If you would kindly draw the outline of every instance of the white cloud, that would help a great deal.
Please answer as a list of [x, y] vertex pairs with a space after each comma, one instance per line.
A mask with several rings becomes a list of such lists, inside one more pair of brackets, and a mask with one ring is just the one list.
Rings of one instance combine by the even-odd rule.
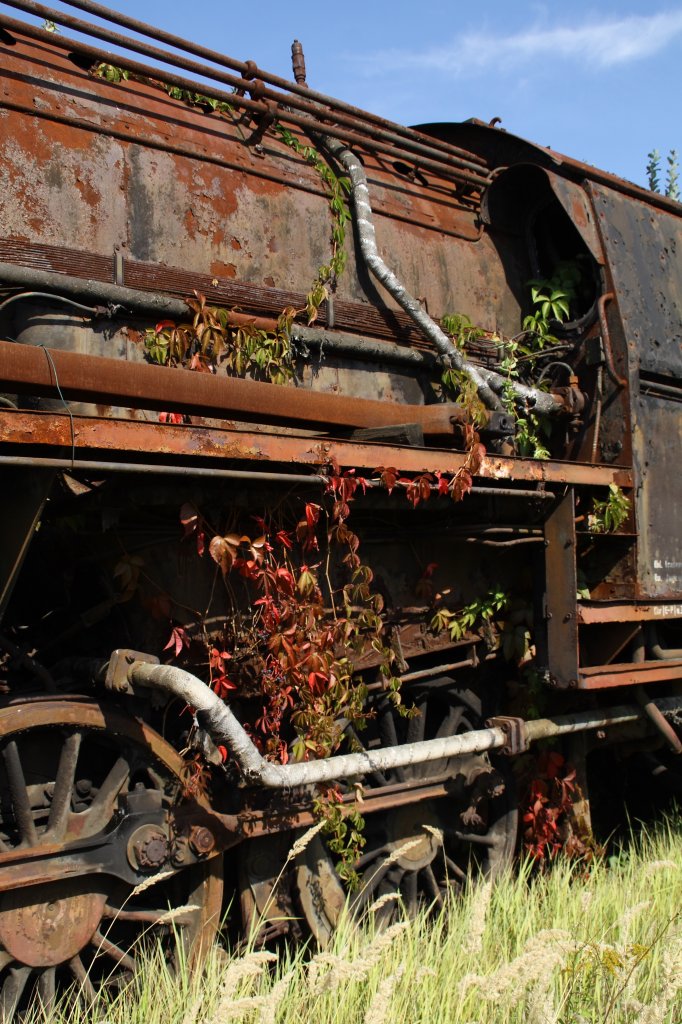
[[420, 52], [394, 50], [378, 52], [362, 59], [370, 74], [406, 68], [416, 68], [422, 71], [439, 71], [458, 77], [491, 69], [509, 69], [535, 62], [563, 59], [600, 68], [608, 68], [649, 57], [659, 52], [682, 33], [682, 10], [643, 16], [635, 15], [590, 22], [580, 25], [534, 28], [506, 35], [477, 32], [468, 32], [455, 37], [449, 44], [424, 50]]

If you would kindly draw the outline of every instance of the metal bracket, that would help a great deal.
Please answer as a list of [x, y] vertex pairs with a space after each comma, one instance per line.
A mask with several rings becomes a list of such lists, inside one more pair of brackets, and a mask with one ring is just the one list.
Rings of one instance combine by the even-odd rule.
[[159, 659], [153, 655], [128, 649], [117, 649], [111, 654], [104, 683], [106, 689], [119, 694], [133, 695], [135, 691], [129, 681], [128, 674], [130, 667], [134, 662], [143, 662], [151, 664], [159, 664]]
[[114, 247], [114, 283], [120, 286], [124, 285], [124, 261], [123, 246], [117, 244]]
[[529, 741], [526, 730], [526, 723], [522, 718], [509, 716], [494, 716], [486, 720], [486, 725], [491, 728], [501, 728], [506, 738], [506, 743], [501, 749], [501, 753], [512, 757], [529, 749]]

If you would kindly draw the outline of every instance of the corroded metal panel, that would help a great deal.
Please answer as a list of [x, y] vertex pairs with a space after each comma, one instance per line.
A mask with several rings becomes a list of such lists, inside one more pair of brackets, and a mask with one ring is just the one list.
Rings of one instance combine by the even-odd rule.
[[[327, 194], [315, 170], [270, 133], [258, 148], [244, 144], [244, 131], [232, 119], [191, 108], [148, 81], [106, 82], [88, 75], [60, 52], [21, 37], [13, 47], [0, 43], [0, 129], [7, 142], [0, 157], [0, 234], [44, 245], [61, 245], [111, 257], [115, 247], [136, 261], [180, 266], [205, 275], [306, 293], [319, 268], [329, 258], [331, 223]], [[475, 205], [462, 202], [453, 184], [431, 173], [414, 181], [394, 169], [393, 162], [369, 153], [363, 157], [370, 184], [380, 249], [413, 294], [422, 297], [432, 315], [461, 310], [486, 328], [514, 333], [519, 323], [519, 306], [507, 287], [500, 259], [490, 239], [480, 233]], [[350, 258], [337, 298], [395, 308], [387, 294], [377, 290], [354, 260], [352, 231], [346, 233]]]
[[635, 373], [640, 369], [646, 372], [682, 378], [682, 217], [593, 183], [591, 189], [628, 345], [631, 371]]
[[634, 426], [633, 442], [635, 471], [640, 482], [636, 492], [636, 502], [639, 538], [638, 547], [638, 584], [640, 597], [676, 599], [682, 598], [682, 549], [680, 545], [680, 523], [682, 519], [682, 476], [680, 472], [680, 458], [682, 447], [682, 388], [680, 400], [676, 401], [652, 395], [641, 394], [633, 400]]
[[638, 485], [635, 492], [637, 525], [639, 535], [637, 581], [640, 597], [675, 598], [682, 594], [682, 556], [679, 539], [679, 524], [682, 513], [682, 479], [679, 468], [682, 439], [682, 216], [594, 184], [590, 186], [599, 220], [627, 350], [630, 381], [633, 458]]

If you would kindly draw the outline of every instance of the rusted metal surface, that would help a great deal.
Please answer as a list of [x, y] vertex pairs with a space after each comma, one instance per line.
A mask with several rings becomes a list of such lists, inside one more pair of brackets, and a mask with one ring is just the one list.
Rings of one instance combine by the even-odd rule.
[[[305, 294], [301, 291], [290, 291], [234, 281], [220, 275], [201, 274], [182, 268], [138, 261], [122, 257], [120, 265], [122, 287], [138, 290], [140, 304], [146, 292], [150, 303], [160, 298], [159, 293], [170, 296], [190, 296], [196, 291], [205, 295], [209, 304], [225, 307], [236, 306], [240, 310], [279, 315], [286, 306], [300, 309], [305, 306]], [[131, 298], [118, 297], [107, 289], [114, 280], [114, 259], [61, 246], [30, 243], [20, 239], [0, 238], [0, 261], [36, 271], [46, 271], [90, 282], [100, 282], [106, 286], [101, 293], [102, 301], [121, 302], [125, 308]], [[364, 303], [334, 300], [334, 326], [340, 330], [350, 330], [407, 342], [418, 349], [429, 348], [406, 313]], [[329, 325], [329, 311], [324, 301], [321, 305], [317, 323], [321, 326]], [[170, 315], [183, 320], [189, 316], [185, 303], [174, 306]], [[72, 292], [76, 286], [64, 280], [64, 291]], [[15, 282], [13, 277], [0, 273], [0, 281]], [[60, 281], [53, 281], [50, 286], [59, 289]], [[92, 284], [88, 284], [88, 291], [97, 294]], [[262, 329], [272, 329], [272, 321]]]
[[607, 689], [612, 687], [646, 685], [678, 681], [682, 680], [682, 660], [665, 662], [622, 663], [617, 665], [597, 666], [581, 668], [577, 683], [578, 689], [591, 690]]
[[[28, 224], [32, 243], [64, 246], [109, 256], [117, 245], [134, 260], [192, 267], [211, 281], [215, 276], [301, 294], [328, 255], [329, 215], [319, 176], [283, 144], [269, 137], [265, 142], [265, 159], [245, 146], [229, 119], [200, 114], [143, 82], [108, 83], [86, 76], [51, 48], [50, 85], [38, 70], [26, 79], [32, 61], [45, 62], [45, 48], [20, 40], [3, 54], [8, 75], [1, 83], [3, 132], [13, 140], [0, 161], [4, 235], [25, 237]], [[495, 329], [503, 320], [518, 321], [518, 304], [504, 287], [504, 276], [492, 244], [483, 236], [475, 262], [463, 256], [466, 250], [442, 246], [443, 233], [454, 229], [476, 239], [475, 213], [462, 207], [450, 190], [424, 187], [386, 172], [373, 157], [366, 159], [382, 246], [392, 253], [398, 275], [409, 281], [415, 293], [427, 297], [430, 312], [437, 314], [465, 307], [474, 321]], [[347, 301], [376, 304], [375, 293], [368, 293], [351, 259], [334, 304]], [[82, 184], [65, 198], [63, 184], [67, 175]], [[307, 240], [293, 253], [287, 239]], [[8, 187], [19, 173], [23, 178], [21, 190]], [[395, 304], [385, 299], [378, 304], [390, 308]], [[37, 99], [35, 77], [42, 78]], [[479, 258], [485, 250], [485, 274]], [[420, 251], [417, 263], [409, 254]]]
[[577, 588], [576, 567], [575, 501], [573, 489], [569, 489], [550, 512], [544, 525], [546, 553], [545, 562], [545, 590], [543, 614], [546, 622], [548, 670], [551, 685], [562, 689], [577, 685], [578, 667], [579, 656], [576, 599]]
[[654, 208], [666, 210], [679, 216], [682, 211], [678, 202], [660, 193], [651, 191], [594, 166], [528, 140], [475, 118], [462, 122], [431, 123], [416, 126], [422, 133], [472, 150], [485, 157], [493, 168], [524, 164], [536, 164], [556, 172], [560, 172], [581, 183], [596, 182], [623, 195], [640, 200]]
[[[161, 778], [180, 779], [184, 763], [175, 750], [146, 724], [117, 710], [69, 698], [33, 702], [0, 707], [1, 764], [11, 789], [3, 803], [0, 828], [4, 836], [0, 856], [0, 942], [18, 966], [33, 969], [32, 984], [40, 984], [58, 964], [78, 983], [82, 983], [91, 943], [97, 948], [99, 927], [104, 920], [116, 921], [117, 883], [111, 871], [114, 861], [105, 859], [97, 871], [98, 845], [103, 848], [107, 835], [115, 840], [122, 818], [114, 809], [125, 804], [131, 767], [125, 760], [127, 749], [137, 750], [136, 773], [147, 762]], [[221, 887], [210, 864], [197, 866], [195, 862], [185, 870], [197, 908], [180, 925], [188, 954], [195, 939], [209, 940], [215, 932], [220, 910]], [[99, 756], [112, 767], [87, 810], [76, 813], [73, 808], [93, 784], [85, 776], [92, 768], [87, 743], [97, 734], [108, 739]], [[164, 896], [160, 909], [136, 909], [132, 900], [126, 921], [138, 923], [137, 933], [148, 934], [167, 908]], [[116, 929], [110, 922], [105, 929], [109, 944], [108, 971], [124, 961]], [[136, 789], [138, 807], [162, 804], [157, 794], [140, 783]], [[130, 932], [124, 944], [127, 967], [133, 963]], [[125, 839], [115, 855], [126, 861]], [[111, 742], [119, 743], [120, 757], [111, 754]], [[111, 819], [117, 823], [113, 830], [103, 828]], [[31, 817], [30, 828], [24, 820], [26, 809]], [[0, 981], [4, 999], [6, 979]], [[119, 770], [125, 761], [128, 771]]]
[[425, 434], [445, 436], [452, 433], [454, 423], [462, 422], [465, 416], [462, 406], [455, 404], [436, 404], [425, 406], [400, 405], [323, 393], [243, 379], [197, 373], [180, 368], [171, 369], [147, 364], [133, 364], [105, 358], [0, 341], [0, 383], [10, 391], [41, 397], [58, 397], [60, 391], [65, 400], [91, 400], [102, 404], [123, 405], [139, 408], [259, 422], [265, 417], [273, 425], [297, 424], [326, 429], [337, 427], [374, 427], [418, 422]]
[[[20, 32], [39, 42], [47, 42], [71, 53], [81, 54], [91, 59], [92, 63], [103, 62], [123, 68], [140, 78], [149, 78], [191, 92], [200, 84], [208, 97], [247, 111], [257, 120], [266, 114], [272, 124], [278, 112], [276, 104], [270, 110], [267, 100], [263, 103], [210, 85], [206, 85], [154, 66], [146, 65], [132, 59], [126, 55], [104, 51], [76, 39], [54, 35], [43, 29], [0, 15], [0, 25], [10, 32]], [[460, 162], [452, 158], [435, 159], [431, 156], [419, 156], [419, 164], [427, 171], [434, 172], [444, 179], [450, 179], [471, 186], [485, 187], [489, 179], [469, 170], [463, 169]], [[354, 145], [365, 145], [368, 137], [346, 127], [332, 126], [327, 129], [330, 135], [344, 138]], [[287, 120], [292, 124], [309, 131], [319, 128], [318, 121], [288, 109]], [[405, 156], [404, 151], [387, 144], [374, 137], [372, 141], [372, 148], [399, 160]], [[42, 7], [51, 17], [62, 18], [61, 13]], [[136, 41], [130, 47], [153, 49]], [[107, 31], [93, 26], [92, 33], [103, 34]], [[206, 73], [205, 67], [199, 73]], [[244, 82], [245, 87], [251, 83]]]
[[662, 602], [633, 602], [613, 604], [604, 603], [594, 604], [578, 603], [578, 619], [580, 623], [587, 624], [615, 622], [637, 622], [649, 620], [682, 618], [682, 603]]
[[[294, 83], [262, 69], [253, 61], [240, 61], [157, 28], [90, 0], [69, 0], [68, 5], [173, 47], [238, 72], [250, 81], [261, 80], [307, 100], [312, 100], [336, 111], [346, 113], [375, 125], [398, 133], [403, 137], [421, 139], [433, 146], [434, 140], [412, 128], [407, 128], [314, 90], [307, 85], [303, 86], [298, 80]], [[444, 150], [482, 167], [486, 167], [485, 161], [477, 155], [446, 143], [439, 143]]]
[[[402, 471], [415, 473], [440, 471], [453, 474], [465, 464], [465, 454], [445, 449], [408, 449], [377, 443], [357, 442], [240, 430], [134, 422], [73, 416], [73, 435], [70, 418], [65, 414], [16, 412], [0, 409], [0, 439], [8, 444], [44, 446], [54, 446], [70, 451], [73, 439], [76, 452], [108, 451], [157, 453], [162, 456], [188, 456], [200, 458], [227, 458], [257, 462], [292, 463], [318, 468], [330, 465], [334, 459], [342, 466], [374, 470], [379, 466], [395, 466]], [[550, 485], [572, 483], [590, 486], [607, 486], [611, 482], [623, 487], [632, 487], [632, 474], [624, 467], [596, 466], [495, 456], [488, 454], [478, 475], [484, 480], [544, 484]]]
[[[7, 0], [8, 5], [50, 21], [58, 18], [62, 26], [148, 57], [214, 80], [231, 87], [233, 91], [229, 97], [229, 102], [236, 107], [246, 106], [244, 95], [247, 91], [255, 103], [262, 103], [256, 114], [259, 118], [268, 113], [269, 103], [280, 104], [283, 99], [282, 94], [264, 86], [263, 81], [253, 77], [238, 78], [155, 46], [147, 42], [117, 33], [100, 25], [85, 22], [63, 11], [57, 11], [32, 0]], [[432, 143], [426, 144], [407, 133], [399, 135], [392, 131], [368, 125], [337, 110], [335, 121], [346, 129], [351, 129], [349, 140], [358, 130], [365, 133], [375, 142], [388, 143], [390, 148], [383, 150], [393, 155], [396, 145], [419, 155], [421, 165], [425, 167], [444, 165], [470, 184], [486, 185], [487, 178], [480, 162], [474, 162], [469, 154], [454, 155]], [[286, 97], [287, 111], [298, 110], [317, 119], [321, 109], [308, 99], [295, 94]], [[150, 75], [156, 75], [161, 80], [174, 81], [173, 74], [167, 80], [155, 67], [146, 69]], [[67, 44], [78, 52], [78, 46], [68, 39]], [[211, 87], [202, 82], [202, 86], [211, 96]], [[247, 108], [254, 112], [254, 108], [250, 103]], [[217, 97], [225, 98], [223, 92]]]
[[[639, 535], [637, 581], [639, 598], [675, 598], [682, 595], [682, 560], [679, 549], [678, 528], [682, 506], [682, 488], [679, 470], [679, 449], [682, 438], [682, 407], [678, 399], [682, 369], [682, 271], [675, 255], [682, 245], [682, 220], [671, 211], [653, 209], [647, 202], [625, 197], [594, 182], [590, 187], [599, 217], [627, 348], [627, 366], [632, 388], [633, 458], [639, 485], [636, 494], [636, 512]], [[644, 379], [653, 383], [651, 389], [641, 386]]]

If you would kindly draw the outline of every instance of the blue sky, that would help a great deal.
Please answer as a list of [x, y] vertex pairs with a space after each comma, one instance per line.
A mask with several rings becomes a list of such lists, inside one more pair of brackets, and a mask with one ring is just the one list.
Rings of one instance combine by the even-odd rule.
[[458, 5], [426, 0], [345, 0], [336, 4], [310, 0], [229, 4], [211, 0], [110, 0], [116, 9], [242, 59], [254, 59], [264, 68], [290, 78], [290, 44], [295, 36], [304, 44], [310, 86], [402, 123], [500, 117], [507, 130], [645, 185], [646, 154], [655, 146], [665, 156], [670, 149], [682, 150], [682, 4], [636, 0], [567, 4], [493, 0]]

